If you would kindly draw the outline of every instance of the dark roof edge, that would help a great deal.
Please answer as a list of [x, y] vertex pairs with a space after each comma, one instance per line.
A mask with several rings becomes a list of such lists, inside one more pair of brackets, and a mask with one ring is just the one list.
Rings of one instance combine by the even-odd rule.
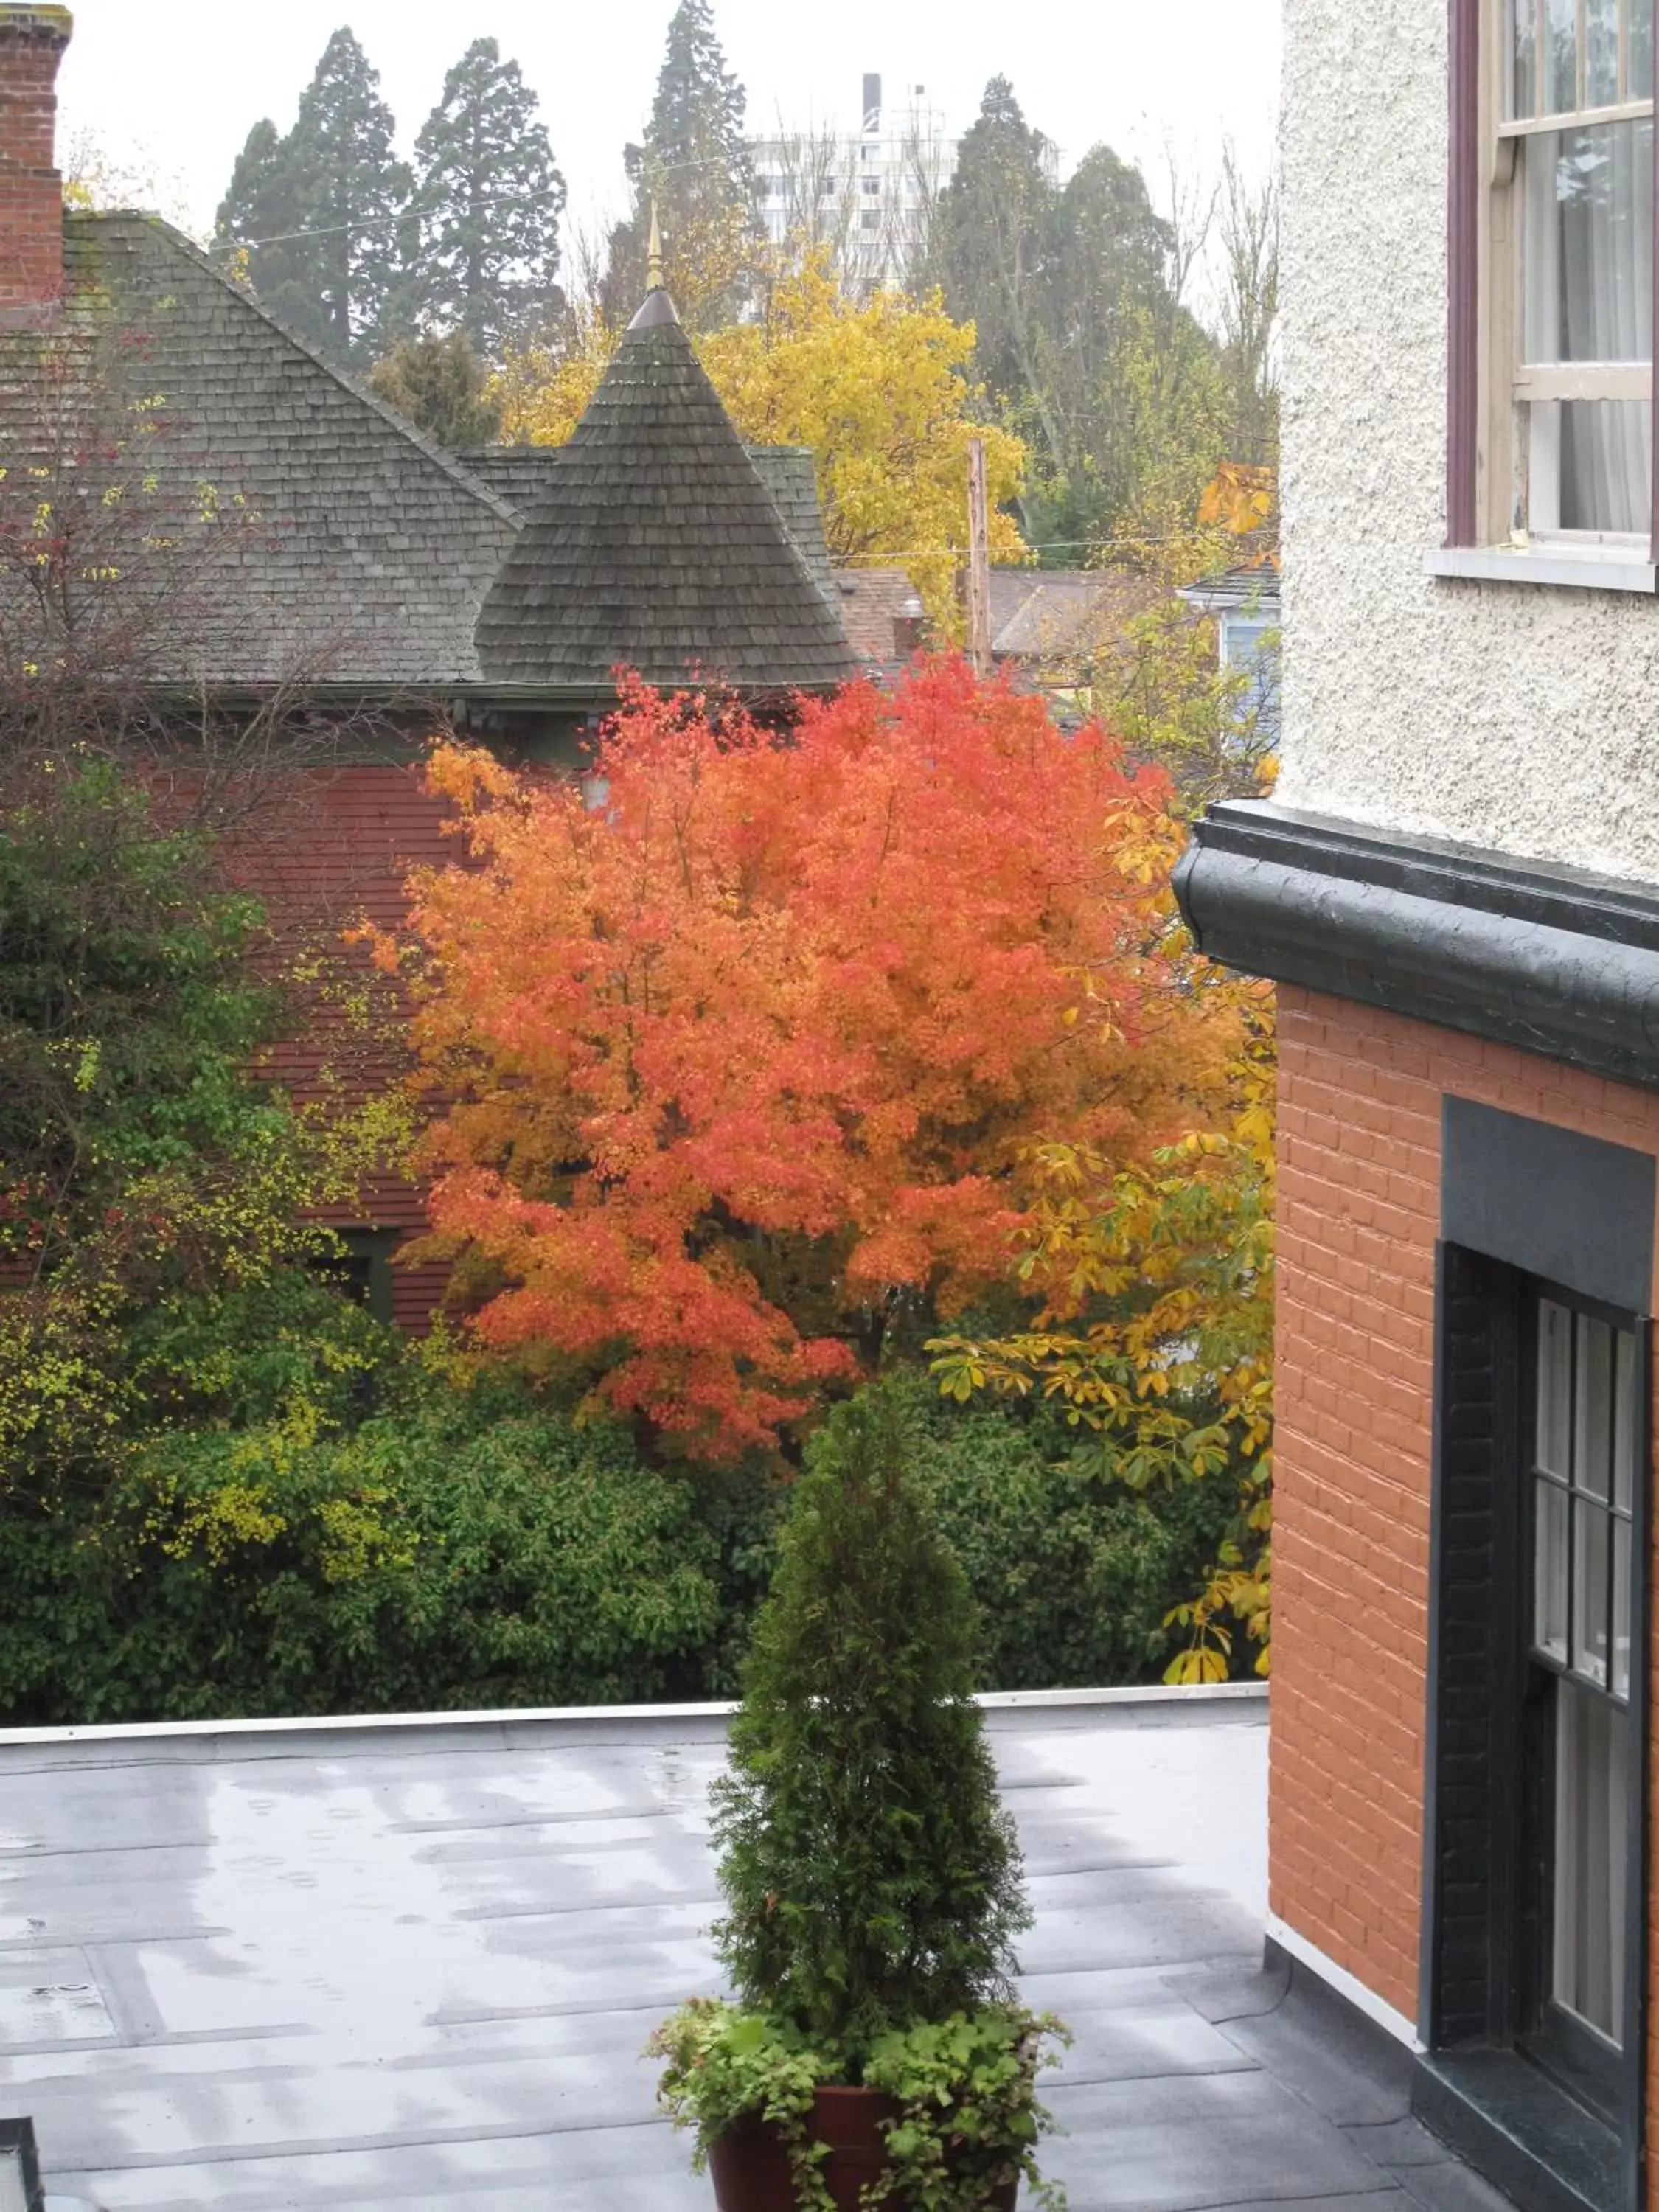
[[[295, 711], [337, 706], [375, 706], [386, 712], [434, 711], [458, 704], [489, 708], [608, 712], [616, 707], [618, 694], [614, 684], [496, 680], [468, 678], [397, 684], [368, 678], [313, 682], [282, 679], [222, 679], [199, 685], [181, 680], [152, 686], [150, 696], [198, 705], [205, 691], [215, 705], [226, 708], [264, 706], [285, 695], [292, 698]], [[738, 699], [750, 706], [781, 704], [798, 696], [830, 696], [857, 677], [856, 670], [845, 678], [814, 684], [748, 684], [725, 681], [711, 672], [651, 687], [663, 693], [705, 693]]]
[[201, 246], [163, 217], [148, 210], [66, 210], [66, 221], [79, 226], [114, 220], [141, 222], [159, 234], [170, 247], [190, 259], [304, 358], [379, 417], [510, 527], [516, 525], [517, 516], [494, 491], [459, 465], [454, 455], [435, 443], [351, 374], [331, 364], [249, 293], [234, 283]]
[[1176, 596], [1200, 612], [1226, 612], [1257, 602], [1281, 605], [1282, 593], [1281, 576], [1278, 570], [1243, 568], [1216, 572], [1193, 585], [1178, 589]]
[[[617, 687], [576, 682], [554, 683], [486, 679], [446, 686], [445, 696], [477, 706], [503, 708], [588, 704], [608, 711], [617, 706]], [[665, 695], [706, 693], [719, 697], [735, 699], [750, 707], [780, 705], [797, 697], [830, 696], [857, 678], [858, 669], [837, 679], [810, 684], [757, 684], [724, 680], [713, 672], [696, 676], [689, 674], [671, 683], [654, 683], [649, 687]]]
[[1402, 838], [1261, 801], [1217, 805], [1196, 823], [1175, 876], [1175, 894], [1200, 950], [1220, 964], [1527, 1050], [1628, 1083], [1659, 1089], [1659, 890], [1435, 840]]

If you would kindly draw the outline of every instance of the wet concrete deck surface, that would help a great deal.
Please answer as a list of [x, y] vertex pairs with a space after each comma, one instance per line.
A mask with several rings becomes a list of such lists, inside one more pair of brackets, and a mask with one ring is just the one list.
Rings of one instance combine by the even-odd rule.
[[[709, 2212], [709, 2184], [688, 2173], [685, 2142], [655, 2117], [645, 2035], [680, 1997], [719, 1986], [704, 1929], [716, 1910], [704, 1790], [722, 1755], [718, 1717], [687, 1714], [544, 1718], [0, 1741], [0, 2114], [33, 2115], [49, 2189], [120, 2212]], [[1047, 2097], [1066, 2132], [1048, 2154], [1075, 2212], [1259, 2212], [1291, 2203], [1308, 2212], [1498, 2212], [1504, 2203], [1409, 2119], [1405, 2053], [1332, 2008], [1314, 1984], [1262, 1972], [1266, 1706], [1243, 1700], [1013, 1706], [989, 1715], [1004, 1788], [1021, 1828], [1037, 1922], [1023, 1948], [1027, 1996], [1066, 2017], [1077, 2038]]]

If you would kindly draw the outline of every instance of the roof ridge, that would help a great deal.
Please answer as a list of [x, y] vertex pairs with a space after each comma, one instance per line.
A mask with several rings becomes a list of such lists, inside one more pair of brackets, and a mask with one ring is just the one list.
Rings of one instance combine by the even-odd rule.
[[77, 225], [93, 225], [112, 221], [139, 222], [162, 237], [170, 247], [189, 259], [238, 302], [410, 444], [501, 520], [515, 526], [516, 514], [492, 489], [457, 463], [456, 459], [351, 374], [332, 364], [252, 294], [233, 281], [195, 240], [155, 211], [140, 209], [66, 210], [66, 221]]

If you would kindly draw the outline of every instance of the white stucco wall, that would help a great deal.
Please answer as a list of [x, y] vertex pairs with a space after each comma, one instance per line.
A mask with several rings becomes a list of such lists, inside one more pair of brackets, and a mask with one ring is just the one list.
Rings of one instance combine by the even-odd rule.
[[1627, 593], [1435, 579], [1424, 574], [1424, 555], [1444, 539], [1447, 112], [1447, 0], [1286, 0], [1284, 100], [1284, 726], [1279, 802], [1380, 828], [1443, 838], [1659, 883], [1659, 599]]

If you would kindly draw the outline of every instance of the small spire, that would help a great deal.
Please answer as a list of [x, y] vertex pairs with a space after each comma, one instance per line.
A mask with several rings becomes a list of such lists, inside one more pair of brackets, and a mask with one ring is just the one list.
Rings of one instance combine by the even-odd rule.
[[653, 195], [650, 201], [650, 218], [647, 250], [647, 290], [663, 289], [665, 282], [662, 248], [656, 204]]

